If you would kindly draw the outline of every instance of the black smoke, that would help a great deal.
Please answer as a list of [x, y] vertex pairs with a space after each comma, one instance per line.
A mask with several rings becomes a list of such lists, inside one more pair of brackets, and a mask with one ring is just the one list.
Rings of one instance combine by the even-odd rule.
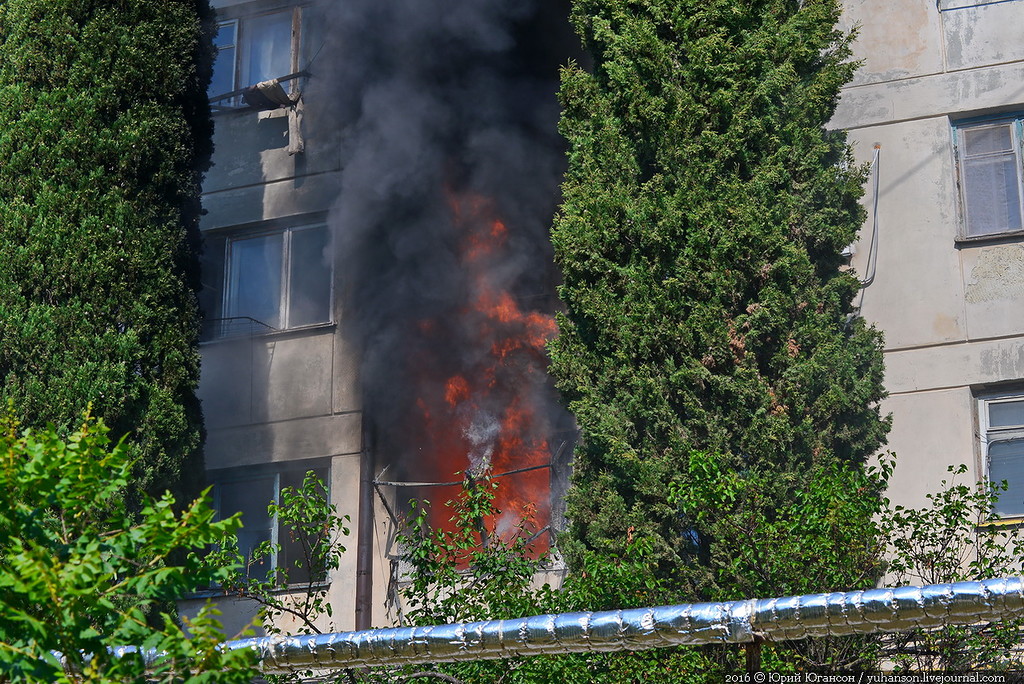
[[[457, 373], [473, 373], [486, 349], [464, 314], [474, 286], [460, 261], [460, 243], [465, 227], [453, 216], [452, 196], [484, 197], [508, 228], [507, 250], [490, 267], [492, 281], [513, 293], [522, 310], [554, 312], [556, 276], [548, 237], [564, 166], [564, 144], [558, 134], [558, 67], [579, 52], [568, 22], [568, 2], [543, 0], [346, 0], [333, 3], [325, 15], [327, 41], [313, 68], [309, 106], [319, 108], [318, 118], [333, 117], [342, 140], [341, 188], [330, 215], [337, 265], [343, 282], [341, 321], [359, 354], [365, 416], [379, 465], [390, 465], [389, 475], [407, 478], [453, 477], [422, 461], [424, 433], [413, 424], [423, 408], [424, 384], [439, 383]], [[552, 450], [557, 450], [572, 428], [547, 379], [519, 381], [514, 373], [497, 379], [508, 399], [520, 392], [545, 403]]]

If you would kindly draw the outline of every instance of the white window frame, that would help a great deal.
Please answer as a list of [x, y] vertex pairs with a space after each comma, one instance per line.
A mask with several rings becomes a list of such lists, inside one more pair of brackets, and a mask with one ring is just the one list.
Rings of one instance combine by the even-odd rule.
[[[267, 573], [268, 578], [280, 565], [280, 555], [277, 548], [281, 542], [281, 523], [276, 514], [272, 519], [267, 513], [267, 508], [271, 502], [280, 503], [280, 494], [283, 486], [282, 475], [300, 475], [297, 485], [301, 485], [306, 473], [311, 470], [319, 475], [329, 502], [331, 496], [330, 481], [331, 470], [329, 464], [321, 460], [290, 463], [275, 470], [268, 470], [260, 467], [231, 469], [209, 474], [213, 483], [212, 492], [213, 506], [221, 520], [239, 512], [222, 510], [222, 487], [226, 484], [238, 484], [272, 479], [272, 499], [264, 503], [261, 509], [266, 517], [270, 532], [269, 540], [273, 548]], [[316, 584], [329, 582], [329, 577], [312, 581]], [[290, 585], [299, 584], [307, 584], [306, 580], [290, 581]], [[243, 516], [243, 525], [247, 524]]]
[[[251, 30], [250, 26], [254, 20], [276, 14], [291, 14], [291, 39], [289, 71], [271, 76], [273, 78], [280, 78], [299, 71], [300, 55], [302, 48], [302, 6], [292, 6], [273, 9], [239, 17], [227, 18], [217, 21], [218, 31], [224, 26], [235, 25], [235, 42], [229, 46], [235, 48], [231, 68], [231, 88], [223, 93], [207, 93], [212, 98], [255, 85], [253, 78], [248, 72], [249, 57], [252, 49]], [[212, 102], [215, 109], [229, 109], [244, 108], [244, 103], [238, 94], [233, 97]], [[299, 83], [294, 80], [282, 84], [289, 93], [295, 93]], [[218, 47], [222, 45], [215, 36], [214, 42]]]
[[[239, 19], [217, 21], [218, 32], [214, 39], [214, 43], [217, 50], [215, 61], [221, 61], [221, 50], [232, 49], [232, 54], [230, 69], [230, 81], [223, 92], [210, 92], [209, 96], [214, 97], [231, 92], [238, 88], [239, 40]], [[234, 26], [234, 40], [229, 43], [223, 40], [225, 33], [223, 29], [229, 26]], [[231, 107], [237, 105], [238, 100], [237, 96], [226, 100], [220, 100], [216, 104], [223, 107]]]
[[326, 306], [326, 314], [323, 320], [298, 324], [291, 324], [293, 298], [292, 287], [292, 239], [295, 234], [309, 230], [324, 230], [328, 245], [329, 239], [328, 228], [324, 223], [288, 227], [229, 235], [225, 241], [223, 278], [224, 282], [221, 309], [224, 318], [233, 318], [247, 315], [234, 309], [238, 304], [234, 301], [232, 281], [236, 264], [233, 254], [235, 244], [247, 240], [278, 235], [282, 235], [282, 246], [281, 269], [279, 275], [280, 289], [278, 301], [278, 318], [276, 326], [270, 325], [268, 321], [259, 321], [273, 330], [293, 330], [333, 324], [334, 279], [334, 267], [333, 258], [328, 257], [327, 274], [329, 281]]
[[[996, 484], [1007, 479], [999, 474], [992, 474], [990, 455], [990, 448], [993, 444], [1012, 441], [1024, 441], [1024, 424], [1011, 426], [992, 427], [990, 423], [990, 407], [1003, 403], [1024, 402], [1024, 390], [1019, 390], [986, 394], [978, 397], [977, 403], [979, 432], [979, 441], [981, 449], [982, 471], [986, 481]], [[1018, 510], [1006, 513], [996, 512], [1002, 519], [1017, 519], [1024, 518], [1024, 502], [1016, 503]], [[1001, 492], [1001, 498], [1010, 492]], [[1014, 486], [1011, 481], [1010, 486]]]
[[[1024, 114], [1013, 114], [971, 119], [952, 123], [954, 159], [956, 174], [959, 213], [960, 217], [958, 235], [959, 240], [977, 240], [1024, 234], [1024, 129], [1022, 125]], [[996, 128], [1008, 126], [1011, 136], [1011, 148], [1008, 152], [1013, 155], [1016, 174], [1016, 187], [1020, 227], [1005, 226], [1001, 229], [982, 230], [978, 227], [972, 229], [972, 222], [967, 195], [967, 175], [965, 162], [970, 159], [997, 158], [1007, 153], [992, 153], [967, 156], [964, 141], [965, 133], [986, 128]]]

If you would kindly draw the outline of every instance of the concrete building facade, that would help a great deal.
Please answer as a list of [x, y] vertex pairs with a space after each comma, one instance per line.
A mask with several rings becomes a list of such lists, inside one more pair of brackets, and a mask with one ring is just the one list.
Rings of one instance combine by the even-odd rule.
[[[323, 41], [315, 4], [283, 0], [214, 0], [219, 29], [216, 40], [219, 50], [211, 91], [215, 123], [215, 155], [203, 187], [204, 219], [203, 305], [205, 316], [200, 389], [207, 430], [206, 465], [216, 507], [226, 514], [242, 511], [246, 524], [238, 539], [243, 554], [262, 541], [275, 540], [284, 546], [268, 565], [290, 567], [296, 555], [266, 507], [282, 487], [299, 485], [305, 472], [312, 470], [323, 479], [339, 514], [352, 517], [341, 567], [324, 582], [336, 613], [324, 629], [344, 630], [356, 627], [356, 554], [363, 438], [355, 360], [343, 336], [326, 216], [339, 187], [340, 155], [336, 131], [318, 123], [314, 108], [308, 107], [308, 76], [293, 76], [309, 67]], [[280, 89], [269, 96], [286, 96], [294, 106], [259, 103], [253, 108], [241, 94], [217, 97], [269, 79], [282, 79]], [[249, 601], [223, 606], [225, 629], [233, 634], [254, 618], [257, 606]], [[384, 615], [366, 616], [363, 625], [384, 623]], [[377, 553], [374, 570], [386, 574], [387, 565]], [[264, 576], [269, 569], [265, 563], [250, 572]], [[301, 571], [293, 568], [293, 578], [303, 580]], [[382, 573], [375, 586], [387, 586]], [[381, 596], [372, 605], [383, 606]]]
[[[864, 63], [844, 92], [832, 125], [847, 130], [858, 161], [873, 164], [865, 201], [869, 219], [853, 251], [852, 264], [868, 282], [860, 297], [861, 313], [885, 332], [886, 410], [894, 416], [889, 446], [899, 457], [889, 494], [895, 502], [917, 506], [947, 477], [946, 465], [967, 464], [970, 478], [1006, 479], [1011, 484], [999, 511], [1008, 519], [1024, 519], [1024, 61], [1024, 0], [845, 0], [845, 28], [859, 27], [854, 52]], [[293, 0], [213, 0], [220, 26], [218, 60], [211, 92], [216, 98], [214, 165], [204, 182], [204, 307], [206, 314], [201, 391], [207, 426], [206, 462], [217, 506], [226, 513], [242, 510], [248, 523], [240, 538], [243, 551], [264, 540], [284, 540], [265, 503], [311, 468], [322, 477], [339, 512], [352, 518], [342, 566], [326, 581], [335, 616], [325, 629], [344, 630], [393, 622], [385, 603], [393, 569], [394, 528], [380, 498], [370, 491], [356, 356], [346, 337], [326, 219], [341, 183], [341, 135], [316, 106], [316, 58], [324, 40], [316, 3]], [[239, 630], [255, 616], [255, 604], [226, 605], [227, 631]], [[285, 79], [247, 99], [235, 91], [268, 79]], [[288, 544], [270, 564], [289, 565]]]
[[845, 28], [858, 27], [854, 55], [864, 63], [844, 91], [832, 125], [847, 130], [858, 162], [874, 164], [864, 200], [869, 218], [854, 249], [853, 266], [869, 283], [861, 293], [861, 313], [884, 332], [887, 399], [883, 408], [894, 417], [888, 446], [898, 457], [888, 496], [897, 504], [924, 506], [926, 493], [938, 491], [949, 465], [967, 464], [970, 480], [1008, 480], [1009, 488], [999, 504], [999, 514], [1008, 519], [1024, 518], [1024, 245], [1021, 214], [1024, 179], [1021, 126], [1024, 105], [1024, 4], [1021, 0], [846, 0]]
[[[246, 525], [238, 536], [242, 554], [269, 540], [283, 546], [269, 561], [249, 567], [260, 578], [274, 568], [290, 568], [291, 579], [307, 579], [294, 562], [298, 551], [266, 507], [284, 487], [296, 486], [310, 469], [322, 479], [339, 514], [350, 518], [341, 566], [321, 583], [334, 610], [321, 629], [334, 631], [396, 623], [397, 521], [410, 498], [435, 500], [433, 514], [446, 520], [441, 504], [458, 493], [458, 486], [436, 487], [436, 482], [460, 479], [448, 462], [437, 468], [422, 443], [408, 443], [373, 462], [384, 436], [364, 419], [360, 371], [368, 377], [366, 358], [360, 366], [353, 335], [355, 314], [341, 302], [346, 258], [349, 269], [368, 267], [341, 246], [352, 236], [329, 224], [346, 181], [343, 154], [352, 157], [353, 123], [339, 114], [338, 72], [345, 70], [325, 27], [340, 5], [324, 0], [211, 0], [218, 16], [217, 53], [210, 93], [215, 122], [213, 166], [203, 182], [203, 323], [201, 395], [206, 423], [206, 467], [215, 505], [225, 516], [241, 510]], [[502, 288], [521, 284], [508, 268], [497, 278], [469, 278], [477, 323], [484, 320], [490, 335], [536, 334], [540, 340], [484, 340], [488, 355], [499, 349], [502, 366], [524, 374], [492, 376], [526, 398], [508, 414], [489, 415], [497, 399], [474, 411], [468, 427], [448, 418], [470, 408], [446, 384], [439, 387], [445, 403], [457, 404], [431, 436], [461, 464], [473, 455], [461, 451], [478, 417], [487, 418], [480, 453], [500, 464], [508, 491], [536, 493], [536, 500], [518, 497], [525, 510], [540, 510], [557, 526], [560, 510], [549, 490], [565, 485], [544, 458], [568, 460], [573, 430], [553, 431], [534, 443], [549, 421], [532, 416], [528, 404], [548, 399], [543, 372], [533, 373], [535, 355], [542, 359], [542, 330], [555, 327], [552, 317], [537, 313], [539, 305], [549, 306], [542, 276], [521, 291]], [[512, 242], [524, 253], [531, 240], [504, 241], [504, 223], [489, 215], [490, 200], [471, 187], [462, 199], [446, 185], [426, 200], [445, 206], [455, 201], [455, 225], [481, 223], [493, 246], [472, 237], [455, 251], [489, 264], [489, 249]], [[226, 631], [234, 633], [252, 621], [259, 607], [250, 601], [222, 601]], [[521, 456], [526, 447], [494, 447], [507, 422], [515, 425], [509, 444], [533, 445], [533, 463], [502, 462], [504, 455]], [[413, 328], [442, 331], [430, 344], [443, 349], [452, 346], [451, 327], [412, 319]], [[405, 387], [405, 404], [427, 404], [418, 417], [430, 423], [436, 397], [412, 397]], [[514, 125], [485, 131], [475, 141], [479, 154]], [[480, 378], [457, 365], [445, 371], [468, 388]], [[376, 429], [401, 432], [406, 443], [423, 437], [405, 423]], [[550, 100], [551, 139], [557, 112], [553, 86], [544, 90]], [[393, 467], [418, 459], [434, 467], [418, 470]], [[558, 174], [546, 172], [553, 207]], [[519, 105], [533, 122], [532, 93]], [[547, 218], [531, 226], [546, 242]], [[438, 291], [436, 272], [422, 286]], [[376, 159], [380, 152], [371, 142], [364, 155]], [[469, 35], [486, 21], [465, 23]], [[408, 479], [429, 481], [428, 487], [409, 486]], [[508, 165], [508, 176], [531, 164]], [[543, 23], [554, 5], [536, 13]], [[538, 32], [530, 23], [515, 30]], [[309, 631], [286, 621], [283, 628]], [[373, 482], [384, 471], [388, 482]], [[387, 359], [396, 366], [410, 359]], [[404, 135], [404, 119], [394, 130]]]

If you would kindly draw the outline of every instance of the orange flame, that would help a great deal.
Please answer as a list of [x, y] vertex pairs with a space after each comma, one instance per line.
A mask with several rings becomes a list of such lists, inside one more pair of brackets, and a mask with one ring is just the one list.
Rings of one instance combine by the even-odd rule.
[[[471, 288], [459, 317], [479, 343], [474, 363], [445, 379], [437, 397], [420, 397], [417, 401], [423, 428], [422, 461], [433, 465], [434, 473], [422, 473], [439, 481], [457, 480], [456, 472], [466, 472], [473, 476], [495, 475], [548, 464], [551, 458], [547, 436], [547, 418], [540, 402], [538, 389], [545, 384], [545, 343], [557, 332], [554, 317], [535, 311], [523, 311], [516, 299], [494, 276], [506, 249], [509, 229], [495, 214], [492, 203], [481, 196], [449, 196], [451, 211], [460, 234], [458, 256]], [[501, 537], [513, 533], [524, 519], [536, 530], [548, 525], [550, 516], [550, 476], [547, 468], [541, 467], [499, 478], [495, 499], [496, 519], [487, 522]], [[447, 528], [442, 510], [434, 505], [430, 524]], [[428, 320], [419, 324], [421, 335], [436, 336], [438, 327]], [[539, 539], [535, 552], [543, 552], [547, 546], [546, 536]]]

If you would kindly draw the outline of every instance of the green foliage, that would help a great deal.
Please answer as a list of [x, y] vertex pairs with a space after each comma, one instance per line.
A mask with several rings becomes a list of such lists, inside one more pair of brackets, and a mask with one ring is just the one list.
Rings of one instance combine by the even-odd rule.
[[[566, 577], [555, 604], [560, 611], [610, 610], [658, 605], [683, 601], [672, 583], [656, 574], [649, 558], [655, 544], [649, 539], [635, 536], [629, 531], [622, 553], [605, 553], [585, 552], [578, 567]], [[558, 675], [546, 680], [542, 675], [520, 681], [610, 682], [642, 681], [647, 682], [720, 682], [724, 672], [736, 672], [742, 669], [743, 658], [741, 649], [733, 648], [723, 652], [712, 652], [706, 649], [680, 647], [583, 655], [562, 656], [551, 659], [560, 665]]]
[[[895, 461], [887, 455], [867, 470], [836, 463], [816, 466], [805, 481], [786, 484], [791, 506], [772, 511], [759, 505], [769, 474], [728, 470], [720, 457], [694, 452], [689, 464], [700, 472], [698, 487], [685, 492], [673, 483], [671, 498], [698, 523], [717, 534], [708, 545], [707, 579], [724, 600], [824, 592], [842, 588], [855, 569], [862, 573], [857, 583], [873, 587], [881, 572], [880, 549], [886, 549], [887, 585], [952, 582], [1015, 575], [1024, 545], [1024, 531], [1000, 522], [992, 511], [1003, 485], [945, 483], [922, 510], [890, 505], [878, 493], [885, 488]], [[593, 611], [686, 602], [685, 590], [659, 574], [649, 560], [656, 542], [627, 530], [623, 553], [586, 551], [558, 591], [529, 582], [530, 575], [544, 568], [548, 559], [528, 560], [529, 546], [517, 538], [507, 542], [481, 533], [480, 521], [491, 515], [489, 491], [494, 486], [476, 482], [453, 506], [455, 531], [432, 531], [424, 526], [426, 515], [418, 508], [402, 541], [408, 569], [401, 595], [413, 624], [433, 624], [574, 611]], [[1022, 620], [873, 636], [857, 636], [762, 644], [762, 668], [773, 673], [870, 670], [894, 664], [899, 671], [960, 671], [1020, 669], [1018, 647]], [[734, 646], [577, 654], [438, 665], [426, 670], [459, 682], [713, 682], [746, 669], [744, 649]], [[404, 681], [410, 670], [372, 672], [366, 682]], [[965, 466], [948, 469], [955, 476], [968, 472]]]
[[[180, 623], [164, 610], [175, 600], [223, 578], [231, 568], [209, 569], [196, 554], [240, 526], [237, 517], [219, 523], [205, 499], [199, 499], [176, 514], [174, 497], [167, 493], [160, 500], [144, 499], [137, 517], [127, 510], [124, 493], [131, 483], [132, 464], [123, 442], [111, 447], [104, 422], [88, 420], [65, 441], [54, 429], [17, 434], [13, 419], [5, 419], [0, 437], [0, 680], [14, 682], [132, 682], [136, 681], [249, 682], [254, 674], [248, 652], [223, 652], [216, 647], [222, 639], [213, 609], [205, 606], [195, 618]], [[148, 651], [160, 654], [148, 669], [140, 654]], [[137, 649], [117, 656], [111, 649], [126, 646]], [[57, 655], [63, 654], [68, 673]]]
[[[713, 601], [821, 592], [844, 588], [854, 569], [861, 573], [858, 583], [871, 587], [880, 574], [879, 550], [886, 542], [873, 519], [885, 510], [880, 495], [892, 470], [890, 461], [868, 470], [836, 463], [816, 465], [806, 480], [788, 482], [789, 508], [770, 510], [761, 501], [767, 488], [782, 486], [770, 473], [732, 471], [721, 457], [694, 452], [688, 463], [697, 472], [684, 474], [669, 487], [669, 500], [709, 535], [704, 545], [707, 591]], [[431, 531], [424, 526], [426, 514], [419, 508], [401, 542], [408, 570], [402, 596], [410, 622], [425, 625], [560, 612], [611, 610], [690, 601], [693, 590], [659, 574], [650, 558], [658, 542], [627, 529], [623, 551], [585, 551], [558, 591], [531, 584], [531, 575], [544, 567], [545, 559], [529, 561], [522, 534], [506, 542], [481, 532], [480, 522], [491, 514], [489, 493], [495, 484], [478, 483], [468, 488], [454, 506], [453, 531]], [[689, 682], [720, 681], [723, 674], [745, 670], [744, 649], [734, 648], [678, 648], [598, 654], [583, 654], [439, 666], [440, 670], [463, 681], [551, 682], [644, 681]], [[878, 651], [871, 639], [847, 638], [763, 645], [763, 667], [775, 672], [846, 669], [873, 665]], [[690, 490], [681, 490], [681, 481], [698, 483]]]
[[[541, 587], [534, 586], [534, 576], [544, 565], [544, 557], [537, 558], [528, 521], [523, 521], [504, 538], [496, 533], [492, 523], [497, 513], [493, 505], [497, 481], [467, 479], [458, 499], [445, 503], [452, 513], [450, 529], [431, 529], [428, 524], [429, 502], [411, 501], [411, 511], [406, 527], [397, 540], [403, 551], [401, 561], [404, 567], [398, 598], [401, 624], [428, 625], [477, 620], [511, 618], [546, 612], [554, 605], [555, 595], [546, 584]], [[534, 676], [547, 670], [558, 672], [549, 657], [494, 661], [480, 661], [374, 671], [369, 681], [402, 681], [411, 676], [445, 677], [456, 682], [509, 682], [542, 681]]]
[[[916, 510], [896, 505], [882, 520], [882, 526], [889, 543], [889, 575], [893, 584], [930, 584], [994, 578], [1019, 574], [1021, 555], [1024, 550], [1024, 532], [1016, 525], [1006, 525], [994, 512], [1000, 493], [1006, 490], [1006, 483], [957, 483], [955, 477], [967, 474], [967, 466], [947, 467], [952, 478], [942, 481], [942, 490], [927, 495], [929, 506]], [[929, 670], [972, 671], [982, 669], [1021, 669], [1024, 663], [1018, 649], [1024, 620], [1006, 620], [995, 623], [949, 627], [931, 631], [918, 631], [885, 637], [885, 654], [902, 670]]]
[[[650, 541], [630, 535], [622, 555], [587, 553], [579, 569], [565, 577], [560, 590], [537, 582], [538, 573], [552, 570], [548, 557], [534, 553], [529, 521], [523, 521], [511, 536], [503, 539], [485, 522], [494, 518], [493, 495], [497, 482], [468, 480], [459, 499], [446, 504], [452, 511], [452, 530], [431, 530], [426, 524], [428, 517], [425, 507], [414, 501], [407, 529], [400, 538], [405, 568], [400, 595], [402, 621], [418, 626], [577, 611], [607, 610], [654, 605], [664, 600], [671, 588], [664, 580], [654, 575], [648, 559]], [[742, 651], [736, 647], [724, 655], [704, 649], [672, 648], [633, 652], [576, 654], [455, 663], [372, 671], [365, 681], [376, 682], [404, 681], [408, 678], [430, 676], [456, 682], [481, 682], [585, 684], [593, 682], [691, 682], [720, 681], [722, 672], [742, 669]]]
[[[699, 577], [704, 593], [714, 600], [826, 592], [873, 585], [882, 574], [885, 540], [874, 520], [885, 509], [882, 497], [892, 466], [886, 461], [878, 469], [838, 463], [816, 464], [798, 477], [791, 473], [757, 469], [740, 471], [729, 468], [725, 458], [709, 454], [691, 453], [687, 472], [681, 473], [679, 481], [670, 483], [669, 501], [678, 504], [680, 514], [693, 525], [692, 553], [703, 556], [705, 572]], [[771, 505], [779, 489], [788, 503], [778, 509]]]
[[[842, 588], [855, 569], [862, 573], [856, 582], [871, 587], [881, 572], [880, 549], [886, 548], [887, 584], [937, 583], [1012, 575], [1023, 549], [1020, 529], [999, 524], [992, 512], [1001, 487], [984, 483], [979, 487], [943, 482], [943, 490], [928, 496], [931, 506], [918, 510], [890, 506], [881, 495], [894, 466], [892, 457], [881, 457], [877, 466], [862, 469], [849, 464], [818, 464], [803, 481], [780, 483], [766, 473], [730, 471], [719, 456], [695, 452], [688, 463], [698, 472], [680, 477], [700, 483], [686, 492], [673, 482], [669, 498], [697, 523], [714, 534], [707, 546], [707, 580], [723, 600], [825, 592]], [[413, 502], [408, 525], [399, 538], [403, 567], [397, 602], [401, 624], [432, 625], [579, 611], [596, 611], [687, 602], [686, 590], [659, 574], [649, 558], [657, 543], [628, 529], [622, 553], [585, 551], [576, 569], [563, 577], [559, 590], [537, 582], [538, 573], [552, 572], [551, 558], [536, 555], [525, 520], [510, 538], [502, 539], [488, 523], [500, 513], [493, 508], [495, 482], [468, 480], [459, 498], [446, 504], [452, 511], [450, 530], [429, 529], [428, 502]], [[427, 677], [449, 682], [574, 683], [637, 681], [710, 683], [746, 669], [744, 648], [729, 646], [558, 655], [344, 672], [337, 682], [394, 682]], [[894, 663], [901, 671], [1020, 668], [1019, 656], [1012, 650], [1019, 642], [1021, 620], [872, 637], [860, 636], [762, 644], [761, 668], [775, 673], [871, 670]], [[768, 485], [785, 486], [791, 505], [771, 511], [757, 503]], [[967, 472], [963, 466], [949, 470], [956, 476]]]
[[[877, 520], [889, 519], [883, 494], [894, 465], [888, 459], [870, 468], [836, 462], [816, 463], [800, 474], [762, 469], [732, 470], [721, 456], [692, 452], [688, 462], [688, 471], [670, 485], [670, 501], [678, 504], [681, 516], [692, 524], [691, 551], [699, 562], [691, 578], [698, 586], [684, 588], [685, 595], [701, 594], [712, 600], [733, 600], [756, 597], [786, 596], [873, 587], [882, 574], [887, 537]], [[774, 650], [772, 657], [805, 670], [835, 671], [868, 666], [878, 654], [873, 639], [845, 638], [837, 639], [814, 639], [782, 645], [764, 644], [763, 651]], [[779, 494], [788, 502], [781, 508], [773, 504]]]
[[[851, 314], [858, 279], [842, 268], [841, 249], [854, 240], [864, 215], [858, 203], [865, 171], [852, 164], [843, 134], [824, 129], [855, 66], [847, 61], [849, 39], [834, 29], [840, 10], [835, 0], [642, 0], [576, 0], [572, 18], [594, 61], [592, 73], [571, 65], [562, 72], [563, 133], [569, 142], [569, 166], [551, 239], [564, 280], [559, 292], [567, 310], [559, 319], [560, 334], [550, 345], [553, 372], [582, 432], [567, 502], [570, 529], [560, 544], [572, 568], [580, 569], [588, 553], [621, 558], [630, 537], [646, 539], [653, 571], [691, 601], [737, 593], [740, 587], [761, 586], [771, 594], [800, 581], [790, 571], [827, 579], [830, 586], [852, 588], [873, 583], [867, 558], [811, 555], [765, 570], [749, 555], [722, 556], [728, 530], [774, 524], [795, 544], [803, 527], [810, 537], [792, 551], [809, 554], [834, 524], [809, 517], [832, 512], [802, 482], [813, 481], [824, 492], [837, 489], [826, 478], [858, 478], [856, 471], [883, 442], [888, 426], [876, 407], [883, 395], [880, 335]], [[877, 503], [878, 488], [867, 487], [863, 504], [843, 498], [833, 532], [859, 519]], [[804, 491], [808, 516], [776, 519], [795, 491]], [[707, 482], [708, 457], [733, 493]], [[826, 573], [825, 561], [843, 564]]]
[[[338, 516], [336, 507], [329, 502], [324, 486], [314, 471], [307, 471], [301, 488], [282, 487], [279, 501], [268, 502], [268, 515], [277, 521], [280, 529], [301, 547], [301, 558], [296, 559], [296, 566], [304, 570], [305, 579], [301, 583], [292, 581], [290, 568], [279, 566], [272, 569], [265, 580], [251, 575], [250, 568], [265, 563], [269, 564], [272, 557], [281, 553], [283, 544], [266, 541], [257, 546], [250, 558], [243, 558], [237, 546], [237, 537], [230, 535], [221, 540], [217, 549], [205, 559], [210, 570], [226, 568], [220, 587], [224, 593], [257, 602], [262, 608], [261, 623], [269, 634], [283, 634], [279, 621], [283, 617], [298, 621], [300, 634], [323, 633], [325, 625], [319, 619], [332, 617], [332, 608], [327, 596], [326, 580], [330, 572], [338, 568], [345, 548], [341, 540], [349, 534], [349, 516]], [[288, 593], [282, 593], [283, 586], [289, 588]], [[325, 631], [334, 631], [329, 625]]]
[[210, 75], [212, 47], [208, 37], [212, 17], [206, 0], [11, 0], [0, 4], [0, 192], [0, 377], [0, 399], [12, 399], [24, 424], [38, 428], [50, 423], [70, 432], [90, 401], [116, 435], [130, 433], [128, 444], [137, 467], [127, 495], [137, 505], [140, 490], [156, 496], [165, 489], [195, 494], [202, 476], [200, 407], [193, 393], [198, 379], [198, 230], [200, 180], [210, 158], [212, 125], [205, 90]]
[[414, 500], [407, 531], [399, 535], [397, 540], [403, 551], [402, 559], [407, 566], [408, 583], [402, 591], [404, 620], [417, 625], [444, 624], [463, 621], [515, 617], [531, 614], [538, 604], [531, 587], [534, 575], [541, 566], [540, 561], [532, 560], [534, 549], [525, 520], [503, 540], [486, 522], [494, 514], [493, 501], [498, 483], [490, 480], [477, 481], [467, 480], [458, 500], [446, 502], [453, 511], [452, 529], [431, 530], [427, 525], [428, 509]]

